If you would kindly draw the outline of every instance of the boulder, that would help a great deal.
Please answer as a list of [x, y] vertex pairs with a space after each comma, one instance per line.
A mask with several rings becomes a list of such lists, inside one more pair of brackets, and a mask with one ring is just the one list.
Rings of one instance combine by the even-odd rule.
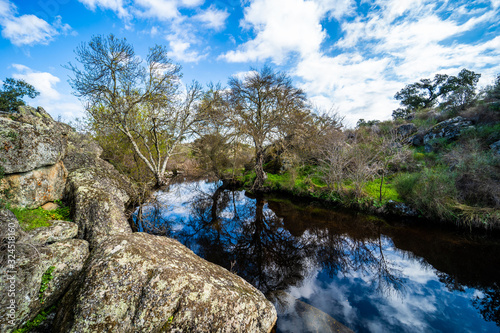
[[64, 191], [67, 176], [67, 172], [62, 162], [59, 162], [53, 165], [39, 168], [23, 173], [11, 174], [4, 177], [0, 182], [0, 190], [7, 190], [8, 200], [13, 207], [19, 207], [36, 208], [48, 202], [62, 199]]
[[6, 209], [0, 209], [0, 248], [3, 252], [3, 248], [4, 244], [11, 242], [15, 242], [19, 238], [24, 236], [24, 231], [22, 230], [16, 217], [10, 210]]
[[92, 139], [86, 135], [71, 131], [68, 136], [68, 142], [66, 154], [63, 161], [67, 170], [71, 172], [80, 168], [91, 167], [96, 165], [96, 160], [101, 156], [103, 149]]
[[[53, 305], [56, 301], [62, 297], [72, 281], [78, 276], [89, 254], [87, 241], [75, 239], [71, 239], [52, 244], [48, 246], [35, 246], [31, 244], [16, 243], [16, 261], [15, 274], [9, 265], [1, 265], [0, 274], [5, 281], [15, 281], [15, 313], [12, 320], [2, 321], [0, 332], [10, 332], [20, 327], [36, 316], [38, 312]], [[12, 284], [8, 283], [0, 283], [0, 292], [2, 296], [0, 308], [0, 317], [11, 319], [7, 316], [9, 310], [7, 306], [12, 298], [6, 297], [8, 291]]]
[[423, 138], [423, 143], [426, 144], [432, 140], [438, 138], [454, 139], [460, 135], [461, 131], [472, 126], [472, 121], [471, 121], [459, 116], [441, 122], [437, 124], [426, 133]]
[[79, 228], [78, 238], [86, 239], [90, 244], [92, 250], [107, 238], [114, 235], [122, 233], [131, 233], [132, 230], [124, 213], [125, 206], [130, 198], [129, 193], [132, 187], [128, 180], [120, 174], [108, 163], [97, 158], [93, 167], [83, 168], [73, 171], [68, 178], [65, 191], [65, 198], [68, 203], [73, 209], [72, 214], [74, 222], [78, 224]]
[[49, 113], [48, 113], [41, 107], [40, 106], [35, 109], [34, 107], [23, 105], [24, 106], [19, 106], [17, 111], [19, 115], [24, 116], [34, 116], [38, 118], [42, 118], [50, 120], [53, 120]]
[[76, 223], [65, 221], [53, 220], [55, 221], [50, 221], [51, 225], [47, 227], [41, 227], [28, 231], [19, 241], [19, 242], [32, 244], [37, 245], [43, 245], [48, 243], [52, 243], [69, 239], [76, 237], [78, 233], [78, 226]]
[[53, 165], [60, 161], [64, 155], [66, 148], [66, 136], [69, 130], [67, 126], [47, 118], [41, 118], [30, 115], [21, 116], [14, 120], [9, 117], [0, 117], [0, 159], [4, 174], [22, 173], [30, 171], [41, 167]]
[[277, 318], [275, 307], [265, 298], [263, 294], [243, 279], [218, 266], [199, 257], [177, 241], [169, 238], [142, 233], [116, 235], [94, 250], [82, 274], [64, 297], [55, 319], [55, 332], [236, 332], [270, 332]]
[[402, 138], [406, 138], [408, 137], [412, 134], [416, 132], [417, 132], [417, 127], [412, 123], [407, 123], [409, 124], [405, 124], [398, 126], [395, 130], [396, 134], [400, 137]]
[[489, 146], [493, 153], [497, 155], [500, 155], [500, 140], [498, 141], [497, 141]]

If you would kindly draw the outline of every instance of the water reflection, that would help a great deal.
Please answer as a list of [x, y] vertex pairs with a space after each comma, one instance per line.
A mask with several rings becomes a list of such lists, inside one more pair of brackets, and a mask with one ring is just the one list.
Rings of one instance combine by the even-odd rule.
[[246, 196], [242, 191], [231, 191], [223, 183], [196, 183], [172, 185], [170, 192], [158, 193], [157, 203], [145, 208], [143, 213], [146, 218], [139, 224], [138, 229], [176, 238], [199, 255], [238, 274], [258, 288], [277, 305], [279, 311], [278, 332], [336, 331], [345, 325], [358, 332], [419, 332], [498, 331], [499, 319], [499, 289], [496, 279], [500, 276], [498, 252], [500, 248], [498, 243], [463, 239], [445, 232], [403, 227], [367, 217], [324, 210], [309, 206], [298, 206], [276, 199]]

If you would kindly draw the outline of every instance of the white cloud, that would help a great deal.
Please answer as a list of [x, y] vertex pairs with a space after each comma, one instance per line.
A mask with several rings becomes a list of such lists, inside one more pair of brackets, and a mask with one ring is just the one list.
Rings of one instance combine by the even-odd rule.
[[206, 57], [206, 55], [200, 55], [197, 51], [193, 50], [189, 51], [190, 46], [191, 48], [191, 43], [187, 41], [179, 36], [175, 35], [166, 36], [171, 50], [169, 54], [172, 58], [179, 61], [188, 62], [196, 62]]
[[57, 77], [47, 72], [42, 72], [36, 71], [22, 64], [12, 64], [12, 67], [18, 72], [11, 75], [13, 78], [23, 80], [32, 85], [41, 94], [32, 101], [27, 101], [28, 104], [41, 106], [55, 118], [57, 119], [59, 115], [64, 119], [70, 120], [84, 115], [83, 107], [76, 97], [68, 94], [61, 94], [56, 86], [61, 80]]
[[108, 9], [114, 11], [121, 19], [127, 18], [131, 15], [129, 13], [126, 9], [122, 0], [78, 0], [92, 10], [95, 11], [97, 7], [98, 7], [104, 10]]
[[56, 16], [54, 22], [50, 24], [44, 20], [34, 15], [27, 15], [17, 16], [17, 10], [14, 4], [10, 3], [9, 1], [1, 0], [0, 3], [0, 25], [2, 28], [1, 36], [11, 41], [14, 45], [19, 46], [39, 44], [47, 44], [53, 40], [56, 35], [69, 32], [72, 28], [67, 24], [62, 24], [60, 16]]
[[218, 30], [222, 30], [225, 26], [225, 22], [229, 15], [228, 11], [224, 11], [216, 9], [215, 6], [212, 5], [207, 9], [194, 16], [194, 20], [195, 19], [201, 22], [206, 26], [213, 29]]
[[314, 53], [319, 51], [320, 45], [326, 35], [319, 21], [323, 14], [319, 6], [314, 1], [294, 0], [255, 0], [245, 10], [245, 16], [240, 26], [253, 30], [257, 34], [255, 38], [239, 46], [237, 50], [231, 51], [221, 57], [231, 62], [241, 62], [263, 60], [270, 58], [276, 63], [281, 64], [290, 53], [296, 52], [303, 56]]
[[[328, 109], [333, 105], [346, 119], [348, 125], [353, 126], [359, 118], [387, 120], [398, 104], [392, 96], [405, 85], [438, 73], [457, 74], [463, 67], [483, 74], [480, 84], [488, 84], [495, 73], [500, 72], [500, 36], [481, 34], [475, 42], [463, 42], [462, 36], [478, 34], [485, 27], [498, 26], [498, 0], [492, 1], [489, 9], [486, 2], [480, 6], [471, 6], [466, 2], [433, 1], [427, 0], [375, 0], [369, 2], [369, 12], [357, 9], [367, 3], [357, 4], [349, 0], [290, 0], [254, 0], [248, 2], [241, 26], [255, 33], [254, 37], [219, 57], [231, 62], [260, 61], [270, 60], [289, 67], [291, 73], [301, 81], [300, 85], [315, 103]], [[328, 29], [328, 22], [336, 20], [341, 29], [339, 35], [327, 35], [337, 32]], [[331, 40], [330, 46], [324, 43]]]

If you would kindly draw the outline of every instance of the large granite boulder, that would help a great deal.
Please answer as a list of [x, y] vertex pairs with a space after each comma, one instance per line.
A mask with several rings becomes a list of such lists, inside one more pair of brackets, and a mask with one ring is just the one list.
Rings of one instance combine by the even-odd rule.
[[263, 294], [241, 278], [216, 265], [197, 256], [190, 250], [175, 240], [143, 233], [117, 235], [110, 238], [93, 251], [83, 273], [64, 297], [55, 320], [55, 332], [62, 332], [250, 332], [270, 332], [277, 317], [275, 307], [265, 298]]
[[93, 139], [86, 135], [73, 131], [68, 134], [68, 142], [66, 154], [63, 159], [66, 169], [71, 172], [80, 168], [96, 166], [96, 160], [102, 155], [103, 150]]
[[23, 243], [27, 243], [35, 245], [41, 245], [53, 243], [64, 240], [73, 238], [77, 236], [78, 232], [78, 225], [75, 223], [66, 221], [54, 220], [55, 221], [50, 221], [51, 225], [47, 227], [42, 227], [36, 228], [27, 232], [20, 238], [19, 242]]
[[417, 128], [413, 123], [409, 123], [407, 124], [403, 124], [395, 128], [395, 132], [398, 136], [402, 138], [406, 138], [410, 136], [412, 134], [416, 132], [417, 132]]
[[458, 137], [463, 130], [472, 126], [472, 121], [471, 121], [459, 116], [441, 122], [437, 124], [426, 133], [423, 138], [423, 143], [426, 144], [432, 140], [438, 138], [445, 138], [449, 140]]
[[[69, 239], [65, 237], [72, 237], [74, 232], [65, 233], [64, 237], [59, 232], [58, 242], [44, 246], [40, 246], [40, 241], [32, 242], [28, 234], [21, 231], [17, 220], [9, 210], [0, 210], [0, 224], [2, 233], [0, 278], [0, 316], [2, 320], [0, 328], [0, 332], [10, 332], [20, 327], [28, 321], [34, 318], [40, 310], [51, 306], [63, 296], [70, 284], [80, 272], [89, 254], [88, 242], [76, 239]], [[15, 263], [9, 260], [10, 248], [15, 249]], [[16, 241], [7, 244], [9, 234], [15, 234]], [[48, 234], [48, 239], [55, 239]], [[3, 226], [8, 226], [7, 230]], [[15, 303], [15, 307], [10, 306]]]
[[10, 210], [6, 209], [0, 209], [0, 250], [4, 251], [5, 249], [3, 248], [4, 244], [9, 243], [9, 241], [15, 242], [18, 239], [24, 236], [24, 231], [22, 230], [16, 217]]
[[50, 166], [41, 167], [27, 172], [7, 175], [0, 182], [0, 190], [7, 190], [7, 194], [9, 202], [13, 207], [19, 207], [36, 208], [48, 202], [62, 199], [65, 187], [67, 172], [62, 162], [58, 162]]
[[72, 172], [68, 178], [65, 191], [65, 198], [68, 203], [73, 209], [72, 214], [74, 222], [78, 224], [79, 228], [78, 238], [86, 239], [90, 244], [92, 250], [110, 236], [123, 233], [131, 233], [132, 230], [124, 213], [125, 206], [130, 198], [131, 185], [127, 179], [116, 171], [110, 164], [97, 158], [93, 167], [81, 168]]
[[5, 174], [22, 173], [30, 171], [41, 167], [53, 165], [60, 161], [66, 150], [66, 137], [69, 130], [68, 126], [54, 121], [48, 118], [42, 118], [31, 115], [22, 115], [14, 120], [9, 117], [0, 116], [0, 157], [1, 165]]

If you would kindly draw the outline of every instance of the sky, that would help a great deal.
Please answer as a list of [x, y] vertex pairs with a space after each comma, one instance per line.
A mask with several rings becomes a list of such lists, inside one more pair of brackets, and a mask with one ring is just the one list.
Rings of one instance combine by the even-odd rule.
[[41, 93], [35, 100], [25, 100], [30, 105], [44, 107], [53, 117], [68, 121], [84, 115], [82, 103], [74, 96], [67, 79], [73, 74], [63, 66], [71, 62], [76, 64], [74, 50], [83, 43], [88, 43], [93, 36], [113, 34], [130, 42], [138, 55], [145, 57], [149, 48], [156, 44], [165, 45], [173, 62], [181, 65], [184, 84], [196, 80], [203, 84], [211, 82], [225, 84], [232, 75], [240, 75], [267, 65], [290, 76], [296, 86], [304, 90], [312, 104], [325, 111], [336, 112], [345, 118], [346, 126], [352, 126], [361, 118], [368, 120], [387, 120], [399, 105], [393, 95], [406, 85], [424, 78], [431, 78], [437, 73], [455, 75], [464, 67], [482, 75], [478, 86], [490, 85], [500, 70], [500, 0], [455, 1], [397, 0], [186, 0], [0, 0], [0, 80], [10, 77], [26, 80]]

